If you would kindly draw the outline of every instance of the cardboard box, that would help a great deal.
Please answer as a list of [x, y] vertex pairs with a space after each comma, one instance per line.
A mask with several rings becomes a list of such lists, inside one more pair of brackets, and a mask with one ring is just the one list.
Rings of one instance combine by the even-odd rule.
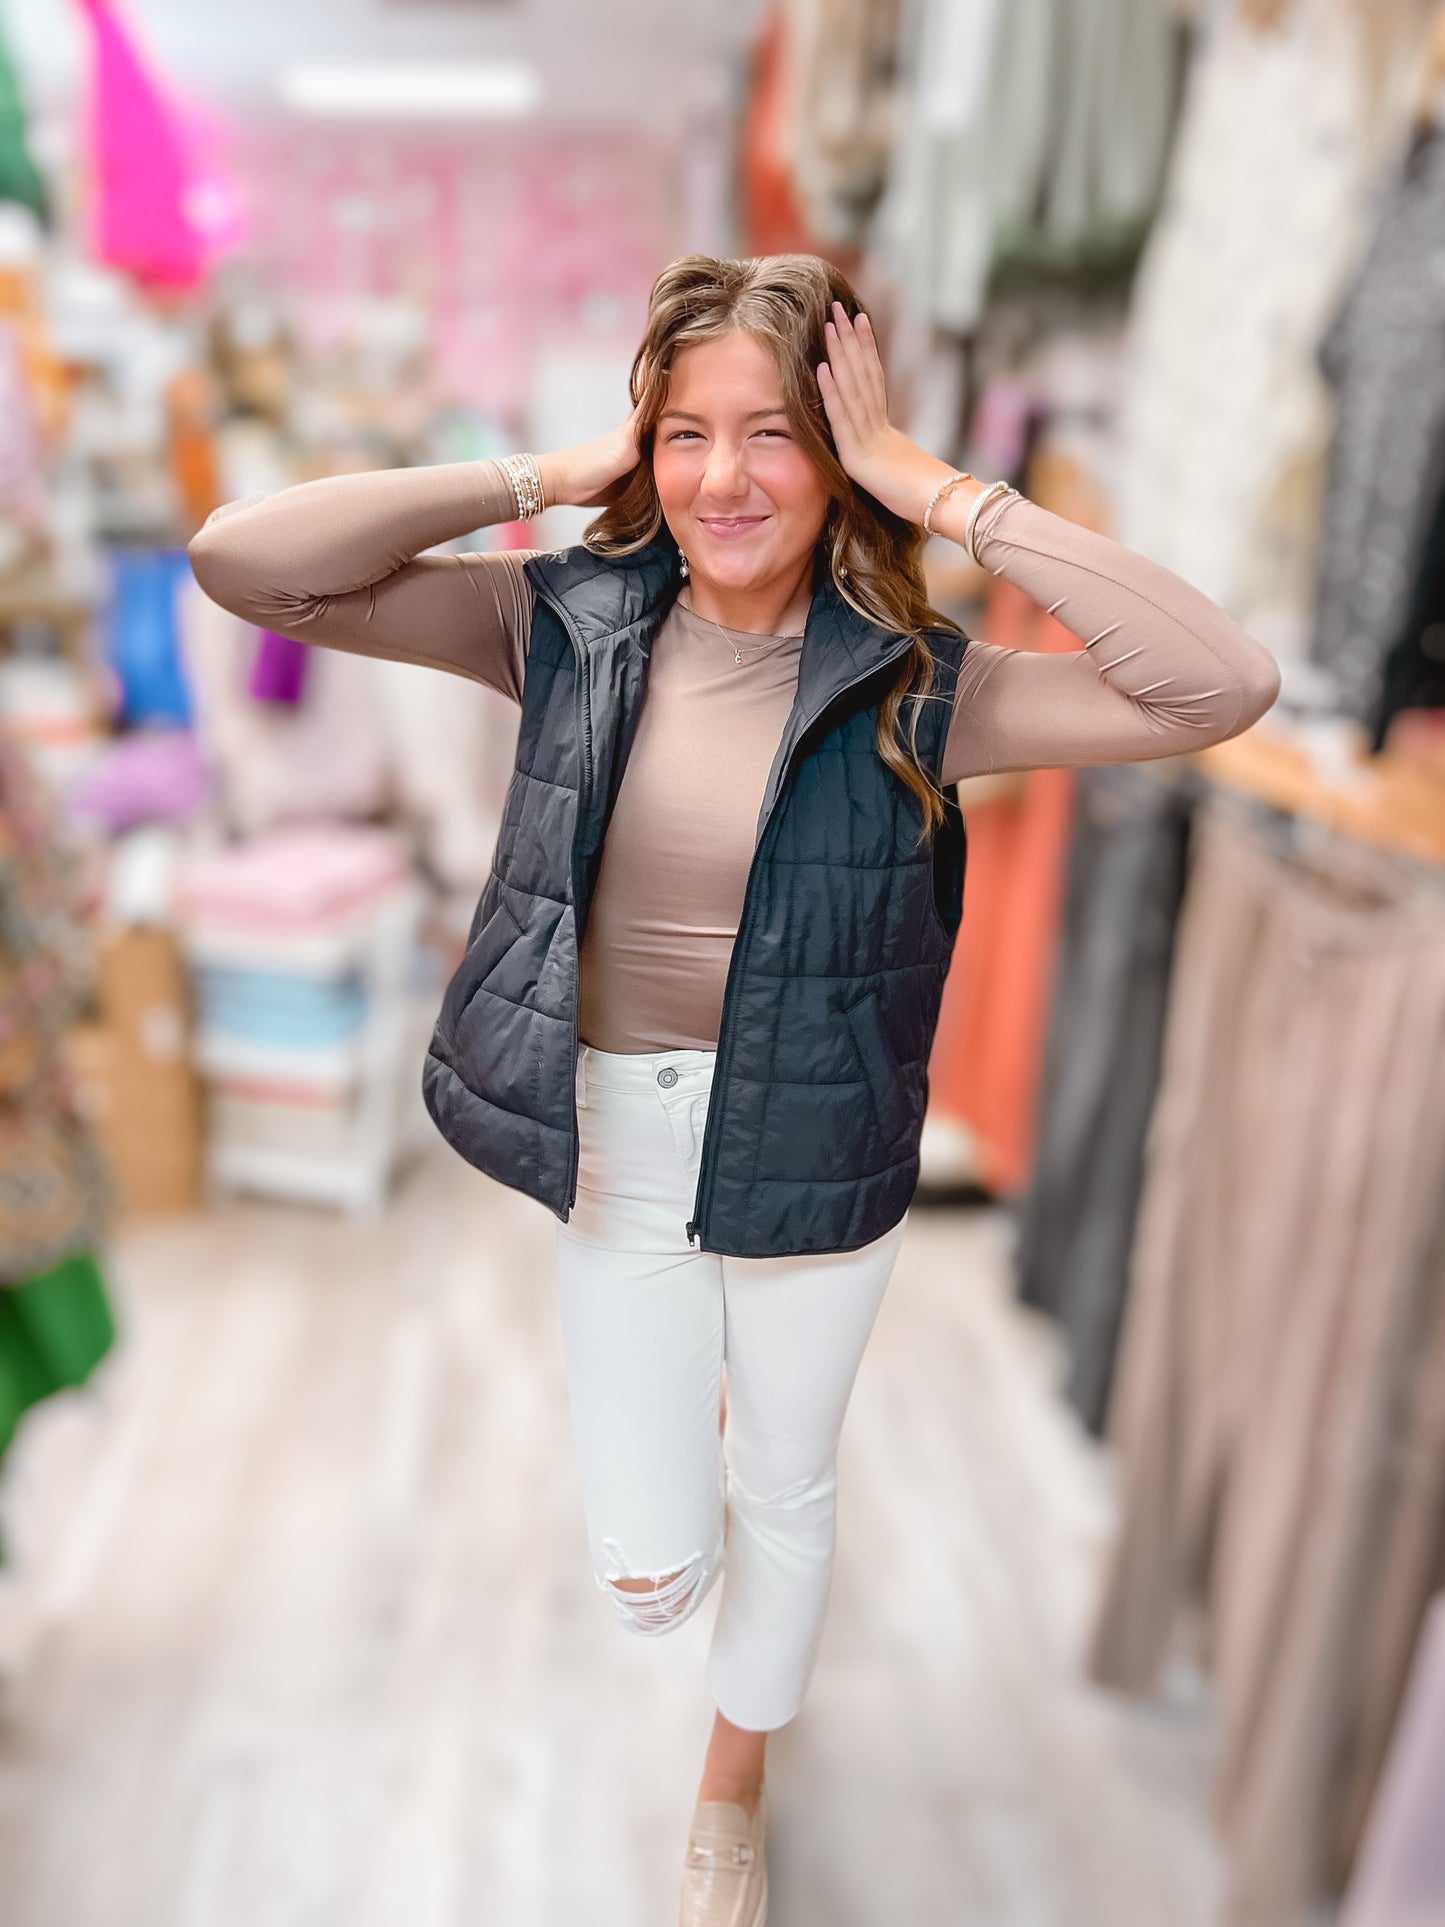
[[67, 1037], [67, 1056], [75, 1082], [78, 1105], [93, 1129], [125, 1209], [146, 1215], [196, 1209], [203, 1196], [204, 1136], [201, 1092], [188, 1064], [157, 1064], [134, 1050], [120, 1029], [103, 1023], [75, 1028]]
[[196, 1209], [203, 1197], [205, 1139], [203, 1090], [190, 1061], [191, 1011], [189, 979], [180, 949], [168, 931], [135, 928], [105, 932], [96, 949], [102, 1020], [70, 1032], [68, 1054], [80, 1104], [95, 1132], [126, 1208], [143, 1214]]

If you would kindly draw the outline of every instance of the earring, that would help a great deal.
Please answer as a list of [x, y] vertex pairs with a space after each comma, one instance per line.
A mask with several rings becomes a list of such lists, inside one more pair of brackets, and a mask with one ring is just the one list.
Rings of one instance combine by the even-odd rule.
[[689, 574], [689, 568], [687, 556], [679, 550], [679, 569], [681, 574], [685, 579]]

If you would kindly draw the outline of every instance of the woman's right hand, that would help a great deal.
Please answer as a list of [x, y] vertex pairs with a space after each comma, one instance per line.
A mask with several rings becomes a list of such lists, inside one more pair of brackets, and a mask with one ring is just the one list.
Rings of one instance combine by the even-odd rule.
[[547, 506], [562, 504], [585, 507], [602, 506], [616, 498], [620, 485], [639, 463], [638, 410], [635, 405], [621, 427], [597, 438], [538, 458]]

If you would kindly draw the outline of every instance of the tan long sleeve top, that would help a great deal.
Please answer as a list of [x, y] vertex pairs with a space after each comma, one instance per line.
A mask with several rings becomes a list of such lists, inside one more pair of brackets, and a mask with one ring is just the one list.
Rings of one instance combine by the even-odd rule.
[[[674, 604], [654, 640], [644, 709], [610, 823], [580, 961], [580, 1036], [601, 1051], [638, 1052], [715, 1045], [729, 958], [737, 929], [764, 786], [795, 692], [801, 637], [763, 638], [739, 665], [720, 631]], [[975, 541], [981, 560], [1046, 607], [1085, 644], [1080, 654], [1039, 655], [974, 641], [965, 652], [943, 759], [943, 782], [985, 772], [1150, 760], [1201, 747], [1241, 732], [1272, 704], [1280, 682], [1274, 659], [1219, 607], [1172, 572], [1023, 498], [1008, 497], [986, 510]], [[522, 550], [432, 556], [421, 552], [515, 515], [510, 486], [498, 463], [474, 462], [328, 478], [217, 510], [189, 547], [198, 582], [215, 601], [254, 623], [308, 642], [448, 669], [520, 700], [532, 609]]]

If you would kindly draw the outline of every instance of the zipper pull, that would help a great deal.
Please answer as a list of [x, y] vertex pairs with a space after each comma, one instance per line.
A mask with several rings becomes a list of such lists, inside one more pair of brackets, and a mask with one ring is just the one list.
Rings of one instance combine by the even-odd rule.
[[689, 1221], [685, 1227], [689, 1243], [692, 1244], [697, 1243], [694, 1235], [695, 1229], [695, 1221]]

